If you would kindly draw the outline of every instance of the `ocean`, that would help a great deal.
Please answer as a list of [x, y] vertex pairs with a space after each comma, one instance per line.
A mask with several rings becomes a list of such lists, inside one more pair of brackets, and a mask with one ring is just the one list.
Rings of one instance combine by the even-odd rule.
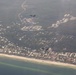
[[[51, 34], [49, 37], [47, 37], [48, 32], [47, 34], [48, 29], [47, 28], [54, 23], [56, 23], [56, 21], [61, 20], [65, 14], [69, 14], [76, 15], [76, 3], [75, 5], [76, 1], [74, 0], [0, 0], [0, 22], [1, 20], [0, 24], [2, 25], [2, 29], [3, 27], [6, 28], [1, 31], [3, 32], [2, 33], [0, 36], [4, 36], [7, 37], [8, 40], [13, 43], [17, 45], [24, 46], [31, 48], [36, 48], [37, 45], [38, 49], [40, 45], [40, 47], [42, 47], [46, 46], [45, 45], [50, 43], [46, 43], [46, 42], [49, 38], [49, 41], [51, 37], [53, 38]], [[20, 60], [11, 59], [3, 57], [0, 57], [0, 75], [76, 75], [76, 70], [74, 69], [59, 66], [49, 65], [51, 66], [47, 65], [42, 65], [34, 63], [29, 62], [25, 62]], [[27, 26], [31, 26], [35, 21], [36, 25], [42, 26], [42, 28], [44, 31], [45, 35], [41, 35], [41, 31], [40, 33], [37, 32], [37, 34], [34, 32], [29, 32], [29, 30], [27, 34], [27, 32], [23, 32], [22, 33], [21, 28], [26, 25]], [[31, 20], [28, 18], [31, 18], [31, 15], [36, 15], [36, 17], [34, 17], [33, 22], [29, 22], [28, 20]], [[22, 25], [21, 20], [23, 22], [26, 17], [28, 24], [24, 24]], [[24, 3], [25, 7], [26, 5], [26, 10], [25, 10], [20, 6]], [[44, 42], [44, 39], [45, 41], [46, 39], [45, 44], [44, 44], [41, 41], [41, 38]], [[24, 37], [21, 42], [21, 40], [18, 39], [22, 37], [23, 37]], [[15, 23], [20, 23], [21, 25], [21, 26], [20, 26]], [[8, 43], [5, 43], [5, 47], [6, 45]], [[10, 26], [10, 28], [6, 27], [9, 26]], [[2, 41], [2, 45], [4, 44]], [[3, 31], [4, 30], [5, 30], [7, 31]], [[40, 42], [37, 41], [39, 41], [40, 39]], [[51, 31], [49, 32], [51, 33]], [[34, 35], [36, 34], [36, 36]], [[37, 35], [38, 33], [39, 35]], [[41, 45], [40, 43], [41, 43], [42, 43]], [[36, 46], [34, 45], [36, 44]], [[32, 40], [29, 40], [30, 39]]]
[[58, 66], [52, 65], [43, 65], [35, 63], [27, 62], [19, 60], [11, 59], [3, 57], [0, 57], [0, 75], [76, 75], [76, 70], [74, 69], [70, 69], [72, 68]]

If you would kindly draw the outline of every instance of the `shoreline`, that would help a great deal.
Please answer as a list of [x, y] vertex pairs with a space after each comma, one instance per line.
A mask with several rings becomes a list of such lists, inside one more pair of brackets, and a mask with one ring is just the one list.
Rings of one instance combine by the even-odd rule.
[[52, 66], [52, 65], [56, 66], [69, 68], [76, 69], [76, 65], [65, 63], [57, 62], [53, 61], [45, 60], [38, 59], [25, 57], [13, 55], [4, 54], [0, 54], [0, 57], [5, 57], [9, 58], [16, 59], [23, 61], [26, 61], [27, 63], [27, 61], [31, 63], [34, 63], [39, 64]]

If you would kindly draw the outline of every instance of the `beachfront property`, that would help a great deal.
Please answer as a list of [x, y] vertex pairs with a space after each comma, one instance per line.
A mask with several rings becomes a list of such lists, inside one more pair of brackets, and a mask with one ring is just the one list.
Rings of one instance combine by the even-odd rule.
[[24, 49], [19, 47], [14, 47], [16, 46], [12, 45], [13, 47], [12, 48], [4, 47], [1, 49], [0, 48], [0, 53], [3, 54], [13, 55], [26, 57], [38, 59], [45, 60], [53, 61], [58, 62], [68, 63], [72, 64], [76, 64], [76, 53], [70, 52], [56, 52], [51, 49], [52, 48], [44, 49], [46, 48], [41, 48], [38, 50], [32, 50], [29, 48], [25, 47]]

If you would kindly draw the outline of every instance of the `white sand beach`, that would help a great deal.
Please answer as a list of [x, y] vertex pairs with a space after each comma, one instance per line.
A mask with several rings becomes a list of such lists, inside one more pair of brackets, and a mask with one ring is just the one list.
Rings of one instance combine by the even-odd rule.
[[24, 61], [28, 61], [34, 63], [46, 65], [55, 65], [61, 67], [59, 66], [63, 67], [67, 67], [71, 68], [76, 69], [76, 65], [74, 65], [66, 63], [57, 62], [53, 61], [45, 60], [38, 59], [25, 57], [13, 55], [4, 54], [0, 54], [0, 57], [5, 57], [15, 59]]

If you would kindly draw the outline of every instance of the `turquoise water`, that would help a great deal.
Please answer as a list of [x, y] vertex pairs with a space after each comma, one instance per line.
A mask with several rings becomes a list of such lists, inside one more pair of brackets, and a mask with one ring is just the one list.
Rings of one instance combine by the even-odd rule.
[[76, 70], [74, 69], [67, 68], [55, 66], [49, 65], [51, 66], [46, 65], [42, 65], [34, 63], [26, 62], [18, 60], [10, 59], [1, 57], [0, 60], [0, 75], [76, 75]]

